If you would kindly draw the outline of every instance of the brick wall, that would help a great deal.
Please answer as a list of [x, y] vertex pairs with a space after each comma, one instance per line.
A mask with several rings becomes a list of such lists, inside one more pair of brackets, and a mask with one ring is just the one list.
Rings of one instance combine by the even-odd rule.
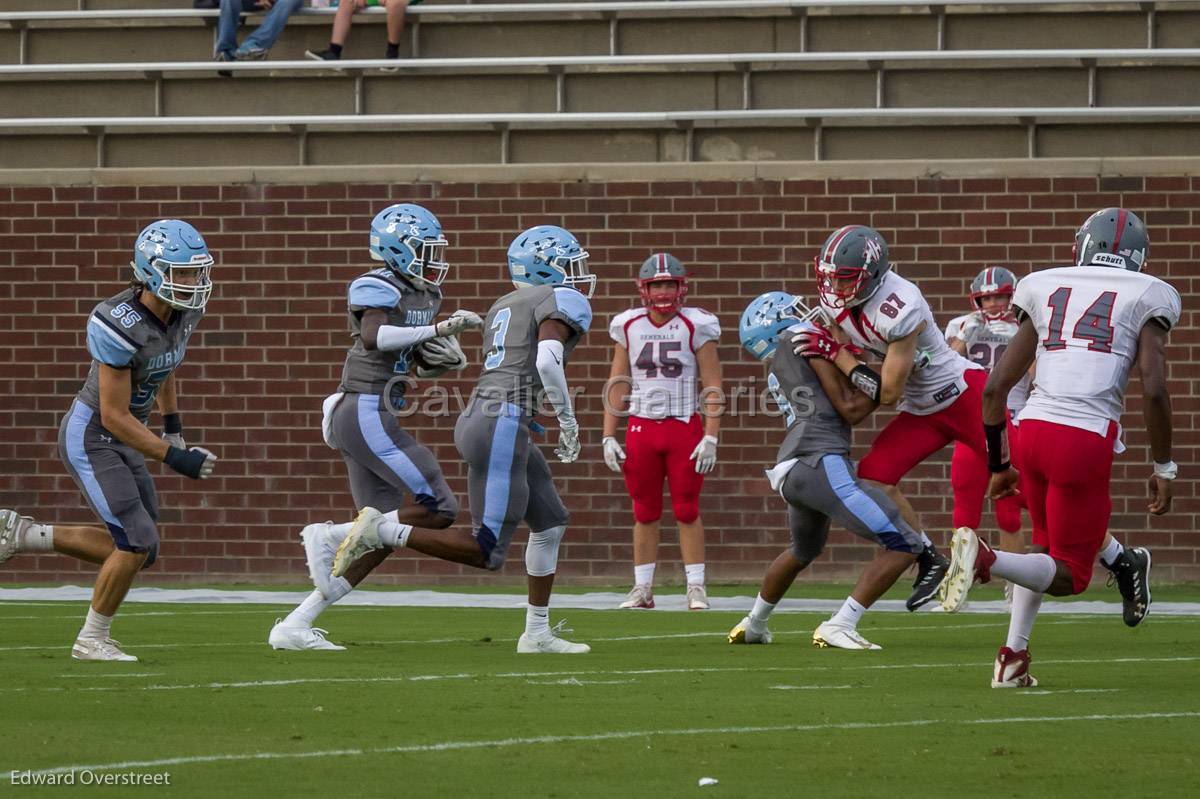
[[[84, 317], [97, 300], [115, 293], [127, 278], [130, 244], [140, 226], [157, 217], [183, 217], [197, 224], [218, 256], [217, 289], [178, 377], [189, 441], [206, 444], [221, 456], [216, 478], [199, 485], [153, 465], [163, 503], [163, 554], [152, 578], [179, 581], [303, 581], [306, 575], [297, 535], [304, 523], [353, 514], [342, 463], [319, 439], [319, 401], [335, 387], [345, 347], [344, 293], [347, 282], [366, 267], [366, 229], [373, 212], [391, 201], [419, 200], [440, 216], [452, 243], [446, 310], [461, 306], [481, 312], [508, 287], [502, 257], [512, 234], [533, 223], [560, 222], [581, 237], [601, 278], [594, 304], [599, 322], [571, 361], [568, 378], [587, 389], [580, 406], [586, 448], [580, 463], [552, 466], [573, 517], [559, 572], [572, 582], [623, 583], [629, 578], [631, 512], [620, 481], [604, 468], [599, 449], [600, 393], [610, 356], [604, 321], [635, 301], [632, 271], [652, 249], [668, 248], [693, 270], [692, 302], [719, 313], [726, 332], [720, 351], [728, 383], [762, 381], [762, 368], [740, 352], [735, 321], [748, 299], [769, 288], [811, 291], [813, 252], [832, 228], [866, 221], [885, 233], [902, 274], [920, 282], [941, 323], [966, 310], [965, 285], [983, 265], [1007, 263], [1017, 272], [1069, 258], [1073, 229], [1094, 208], [1119, 204], [1141, 211], [1152, 234], [1150, 269], [1183, 291], [1185, 312], [1169, 351], [1180, 479], [1174, 513], [1153, 520], [1144, 512], [1147, 459], [1137, 380], [1130, 387], [1126, 453], [1115, 461], [1113, 530], [1127, 541], [1153, 546], [1159, 578], [1200, 579], [1192, 476], [1197, 462], [1200, 334], [1195, 327], [1194, 264], [1200, 253], [1200, 179], [1180, 177], [1114, 178], [469, 184], [0, 188], [0, 505], [60, 523], [94, 521], [56, 455], [57, 425], [85, 373]], [[720, 463], [702, 498], [712, 580], [755, 579], [787, 540], [784, 511], [762, 477], [782, 433], [778, 418], [747, 415], [744, 399], [740, 416], [724, 420]], [[944, 540], [950, 520], [949, 449], [915, 470], [904, 484], [935, 539]], [[377, 573], [378, 582], [480, 581], [484, 574], [400, 553]], [[92, 570], [66, 558], [19, 556], [0, 569], [0, 582], [88, 580]], [[452, 486], [465, 501], [465, 471], [452, 446], [453, 419], [417, 416], [409, 428], [438, 454]], [[810, 574], [817, 578], [847, 575], [873, 551], [840, 530]], [[662, 577], [682, 577], [669, 516], [665, 521]], [[856, 433], [858, 455], [888, 416], [880, 414]], [[503, 574], [512, 582], [524, 574], [518, 543]], [[479, 338], [468, 336], [468, 351], [478, 364]], [[469, 381], [441, 384], [468, 393]]]

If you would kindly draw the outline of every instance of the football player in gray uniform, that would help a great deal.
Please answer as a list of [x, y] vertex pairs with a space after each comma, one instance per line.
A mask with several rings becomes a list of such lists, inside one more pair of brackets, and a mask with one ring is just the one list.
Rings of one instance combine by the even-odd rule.
[[364, 508], [336, 554], [333, 575], [341, 575], [356, 560], [382, 548], [404, 546], [438, 558], [494, 571], [502, 567], [517, 524], [524, 520], [531, 532], [524, 554], [529, 585], [526, 627], [517, 644], [518, 653], [587, 653], [591, 647], [559, 638], [549, 626], [549, 604], [559, 549], [569, 517], [555, 487], [545, 458], [531, 440], [531, 432], [541, 428], [533, 420], [544, 396], [559, 420], [558, 459], [569, 464], [580, 454], [579, 431], [564, 371], [569, 355], [590, 326], [593, 314], [589, 302], [597, 277], [587, 270], [588, 255], [573, 235], [561, 228], [547, 225], [531, 228], [515, 238], [508, 250], [508, 268], [516, 290], [498, 299], [484, 321], [485, 353], [483, 369], [468, 406], [455, 426], [455, 444], [468, 465], [468, 483], [474, 530], [427, 531], [388, 519], [373, 508]]
[[766, 644], [773, 640], [766, 621], [796, 577], [823, 551], [832, 521], [882, 548], [862, 572], [854, 588], [837, 613], [817, 627], [812, 638], [814, 646], [862, 650], [881, 649], [858, 633], [857, 623], [868, 608], [887, 591], [925, 548], [919, 533], [906, 522], [896, 504], [882, 490], [858, 478], [850, 458], [851, 427], [873, 412], [879, 403], [860, 392], [831, 364], [819, 358], [805, 358], [788, 346], [779, 347], [780, 338], [817, 328], [811, 323], [817, 312], [792, 295], [777, 291], [764, 294], [750, 303], [739, 324], [740, 340], [750, 354], [771, 364], [767, 382], [788, 428], [767, 479], [788, 505], [793, 546], [778, 556], [768, 569], [753, 609], [728, 635], [731, 644]]
[[[86, 341], [93, 362], [85, 382], [62, 423], [59, 438], [60, 458], [104, 527], [41, 524], [12, 510], [0, 510], [0, 563], [18, 552], [57, 552], [100, 565], [87, 618], [73, 646], [72, 657], [79, 660], [137, 661], [110, 637], [111, 624], [138, 571], [155, 563], [159, 547], [157, 495], [144, 458], [150, 457], [191, 478], [204, 479], [212, 473], [217, 457], [206, 449], [185, 445], [174, 372], [183, 359], [188, 342], [203, 315], [212, 287], [210, 274], [213, 260], [201, 235], [188, 222], [161, 219], [142, 230], [134, 246], [134, 279], [130, 287], [96, 306], [88, 318]], [[156, 403], [163, 419], [164, 434], [160, 437], [146, 427]]]
[[[428, 379], [467, 366], [456, 335], [483, 324], [478, 315], [464, 309], [435, 324], [442, 300], [441, 287], [449, 268], [445, 258], [447, 242], [437, 217], [419, 205], [404, 203], [387, 207], [371, 221], [369, 254], [385, 265], [358, 276], [348, 287], [348, 324], [353, 343], [348, 351], [338, 392], [325, 399], [322, 430], [326, 443], [341, 453], [347, 467], [355, 507], [378, 509], [389, 521], [439, 531], [452, 525], [460, 508], [433, 454], [400, 426], [397, 416], [413, 376]], [[325, 522], [309, 525], [301, 533], [315, 590], [283, 620], [277, 620], [267, 639], [271, 648], [287, 650], [343, 650], [324, 638], [325, 631], [312, 626], [319, 614], [353, 590], [392, 550], [383, 548], [364, 553], [335, 578], [331, 578], [334, 555], [354, 524]]]

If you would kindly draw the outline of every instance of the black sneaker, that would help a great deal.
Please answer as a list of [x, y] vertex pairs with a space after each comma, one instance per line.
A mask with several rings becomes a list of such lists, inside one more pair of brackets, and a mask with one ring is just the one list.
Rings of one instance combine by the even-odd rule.
[[[233, 52], [227, 51], [218, 51], [215, 56], [214, 61], [221, 63], [225, 63], [232, 62], [237, 60]], [[219, 70], [217, 72], [218, 76], [223, 77], [232, 77], [233, 75], [231, 70]]]
[[1152, 558], [1149, 550], [1141, 547], [1124, 550], [1111, 565], [1107, 565], [1116, 583], [1122, 598], [1124, 623], [1130, 627], [1135, 627], [1147, 616], [1151, 601], [1151, 594], [1149, 576]]
[[932, 545], [928, 545], [917, 558], [918, 572], [913, 584], [913, 591], [905, 604], [908, 611], [915, 611], [935, 598], [939, 588], [950, 567], [950, 559], [940, 554]]
[[329, 61], [340, 60], [340, 54], [336, 53], [331, 49], [327, 49], [319, 51], [310, 50], [306, 50], [305, 56], [310, 59], [320, 61]]

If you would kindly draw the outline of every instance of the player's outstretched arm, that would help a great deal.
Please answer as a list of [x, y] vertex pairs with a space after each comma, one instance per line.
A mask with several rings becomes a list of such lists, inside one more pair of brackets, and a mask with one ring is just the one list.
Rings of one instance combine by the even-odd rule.
[[845, 375], [835, 366], [829, 362], [821, 359], [810, 359], [808, 362], [816, 374], [824, 391], [839, 414], [851, 425], [856, 425], [877, 408], [879, 403], [855, 387]]
[[1170, 511], [1172, 499], [1172, 483], [1177, 469], [1171, 457], [1172, 443], [1171, 405], [1165, 377], [1166, 367], [1165, 347], [1167, 332], [1157, 321], [1151, 320], [1142, 329], [1139, 336], [1138, 363], [1143, 389], [1143, 416], [1150, 441], [1151, 454], [1155, 465], [1154, 474], [1150, 477], [1149, 486], [1151, 500], [1148, 511], [1156, 516]]
[[1017, 332], [990, 373], [984, 390], [983, 407], [983, 421], [985, 425], [1004, 424], [1008, 393], [1028, 372], [1035, 360], [1037, 344], [1037, 333], [1031, 320], [1027, 315], [1021, 323]]

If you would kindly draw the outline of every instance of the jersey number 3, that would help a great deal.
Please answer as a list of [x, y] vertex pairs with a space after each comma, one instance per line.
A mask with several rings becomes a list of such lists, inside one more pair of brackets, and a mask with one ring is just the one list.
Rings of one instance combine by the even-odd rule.
[[[1111, 352], [1114, 335], [1112, 316], [1117, 293], [1113, 291], [1105, 291], [1083, 311], [1073, 328], [1072, 337], [1088, 341], [1088, 350], [1107, 353]], [[1047, 298], [1051, 313], [1048, 325], [1048, 336], [1041, 342], [1046, 351], [1064, 350], [1068, 345], [1063, 336], [1063, 329], [1067, 319], [1068, 306], [1072, 292], [1071, 287], [1059, 287]]]
[[492, 343], [485, 360], [484, 365], [485, 370], [494, 369], [501, 365], [505, 356], [505, 339], [509, 326], [511, 315], [511, 308], [502, 308], [496, 315], [490, 328], [493, 332]]

